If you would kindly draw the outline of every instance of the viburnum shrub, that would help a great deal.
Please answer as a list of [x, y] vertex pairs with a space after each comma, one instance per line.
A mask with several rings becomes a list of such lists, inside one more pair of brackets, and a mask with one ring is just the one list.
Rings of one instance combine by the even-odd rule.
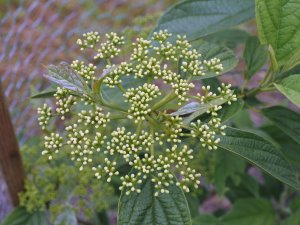
[[[100, 66], [96, 66], [92, 63], [76, 60], [68, 64], [64, 62], [57, 66], [49, 66], [46, 77], [59, 85], [55, 94], [56, 107], [52, 107], [45, 105], [38, 109], [39, 122], [43, 129], [50, 133], [44, 137], [45, 150], [41, 153], [50, 160], [58, 156], [59, 151], [65, 151], [80, 171], [92, 171], [97, 179], [105, 179], [108, 183], [116, 176], [120, 175], [119, 167], [127, 163], [132, 169], [130, 173], [119, 177], [121, 181], [120, 189], [128, 195], [132, 192], [141, 193], [141, 186], [146, 180], [150, 180], [155, 190], [155, 196], [169, 192], [170, 185], [174, 184], [188, 192], [193, 188], [198, 188], [200, 181], [201, 171], [190, 163], [199, 151], [193, 149], [193, 144], [183, 143], [182, 138], [195, 138], [206, 150], [216, 150], [220, 135], [226, 135], [225, 128], [217, 114], [223, 106], [237, 100], [230, 84], [222, 84], [216, 92], [212, 92], [209, 85], [196, 89], [192, 81], [194, 77], [206, 76], [207, 72], [219, 73], [223, 68], [219, 58], [203, 59], [200, 52], [193, 48], [184, 36], [178, 36], [169, 41], [172, 36], [166, 29], [154, 33], [150, 41], [139, 37], [132, 44], [134, 49], [130, 55], [121, 55], [121, 47], [126, 44], [123, 37], [113, 33], [106, 34], [103, 40], [97, 32], [87, 32], [76, 42], [82, 51], [93, 49], [87, 54], [94, 54], [93, 59], [103, 62]], [[182, 111], [189, 110], [189, 105], [206, 106], [205, 112], [210, 118], [202, 122], [198, 119], [192, 122], [190, 117], [186, 118], [182, 117]], [[64, 127], [53, 131], [47, 130], [47, 124], [58, 117], [63, 122]], [[119, 96], [120, 104], [111, 103], [114, 94]], [[105, 98], [105, 92], [109, 89], [114, 90]]]
[[[300, 60], [299, 17], [300, 5], [298, 1], [252, 0], [186, 0], [175, 4], [160, 17], [155, 27], [151, 26], [156, 17], [152, 15], [143, 16], [133, 28], [125, 28], [121, 36], [113, 32], [103, 35], [93, 31], [85, 33], [76, 43], [83, 53], [79, 58], [48, 67], [45, 77], [54, 83], [44, 91], [32, 96], [33, 101], [39, 101], [39, 123], [44, 133], [43, 148], [39, 144], [24, 147], [23, 154], [27, 175], [25, 191], [20, 194], [21, 204], [5, 221], [3, 225], [48, 225], [48, 214], [54, 225], [98, 224], [109, 225], [107, 210], [112, 214], [118, 208], [118, 225], [274, 225], [297, 225], [300, 220], [299, 174], [300, 114], [296, 111], [300, 104]], [[253, 19], [255, 14], [257, 27], [254, 23], [240, 24]], [[49, 96], [52, 100], [37, 100]]]

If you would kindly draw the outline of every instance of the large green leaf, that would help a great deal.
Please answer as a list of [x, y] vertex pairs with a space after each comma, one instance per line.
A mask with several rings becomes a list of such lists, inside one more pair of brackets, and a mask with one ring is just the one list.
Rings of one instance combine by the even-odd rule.
[[226, 135], [220, 137], [221, 139], [219, 146], [220, 147], [240, 156], [248, 160], [279, 180], [293, 187], [298, 190], [300, 190], [300, 184], [298, 178], [296, 177], [296, 173], [289, 163], [279, 150], [274, 147], [271, 143], [259, 136], [255, 134], [232, 128], [225, 129]]
[[253, 176], [246, 173], [240, 173], [240, 179], [238, 183], [235, 183], [230, 180], [227, 183], [229, 190], [226, 194], [226, 198], [227, 197], [230, 199], [236, 199], [254, 197], [258, 197], [259, 195], [259, 184], [258, 182]]
[[[289, 109], [281, 106], [276, 106], [268, 108], [262, 110], [263, 114], [269, 119], [284, 132], [300, 144], [300, 114]], [[300, 153], [300, 148], [299, 150], [299, 155]]]
[[244, 104], [244, 101], [240, 99], [239, 99], [236, 101], [231, 103], [231, 105], [226, 104], [225, 106], [222, 106], [222, 109], [218, 111], [218, 114], [222, 122], [224, 122], [238, 114], [243, 108]]
[[214, 178], [215, 182], [214, 182], [218, 195], [224, 195], [228, 189], [226, 185], [226, 182], [229, 178], [232, 179], [235, 184], [237, 184], [240, 182], [240, 178], [239, 174], [243, 174], [246, 164], [245, 166], [245, 161], [241, 159], [237, 156], [232, 154], [231, 155], [229, 151], [220, 150], [216, 152], [216, 162], [214, 172]]
[[233, 119], [233, 123], [236, 128], [245, 129], [251, 129], [254, 125], [252, 120], [250, 114], [249, 110], [245, 109], [242, 109], [237, 113]]
[[213, 93], [217, 93], [218, 92], [218, 88], [222, 85], [221, 84], [217, 78], [215, 77], [211, 77], [213, 78], [204, 79], [202, 80], [202, 84], [206, 86], [210, 85], [208, 86], [210, 86], [210, 91], [215, 92]]
[[57, 85], [55, 84], [51, 84], [51, 85], [42, 91], [41, 92], [37, 91], [32, 85], [30, 92], [31, 90], [31, 94], [30, 98], [34, 99], [43, 98], [49, 98], [53, 97], [56, 91], [57, 87]]
[[51, 81], [59, 85], [64, 88], [75, 91], [81, 93], [85, 93], [88, 89], [87, 85], [83, 79], [75, 70], [70, 67], [70, 65], [64, 62], [61, 62], [58, 66], [52, 65], [51, 65], [47, 67], [48, 71], [47, 72], [44, 76]]
[[245, 43], [250, 34], [245, 31], [238, 29], [225, 29], [227, 30], [220, 31], [209, 35], [204, 37], [204, 40], [223, 46], [225, 46], [231, 49], [235, 49], [239, 44]]
[[284, 66], [284, 70], [287, 70], [300, 63], [300, 18], [299, 14], [300, 8], [300, 2], [297, 0], [256, 0], [256, 11], [257, 25], [261, 42], [265, 44], [270, 44], [275, 52], [275, 56], [279, 65], [280, 66]]
[[161, 194], [155, 198], [155, 191], [154, 186], [150, 179], [147, 179], [141, 186], [141, 194], [133, 193], [127, 195], [125, 194], [126, 190], [122, 192], [119, 203], [119, 211], [118, 224], [121, 225], [191, 225], [191, 219], [189, 209], [184, 195], [181, 189], [174, 184], [170, 185], [169, 188], [170, 194]]
[[174, 115], [183, 115], [187, 114], [188, 109], [189, 110], [189, 114], [190, 112], [191, 114], [184, 118], [183, 122], [186, 124], [190, 123], [192, 121], [198, 117], [206, 113], [212, 106], [217, 105], [221, 105], [225, 103], [227, 101], [224, 99], [215, 99], [205, 104], [195, 103], [192, 106], [191, 103], [190, 103], [185, 106], [181, 108], [177, 111], [171, 114]]
[[236, 201], [231, 211], [223, 218], [222, 222], [226, 225], [273, 225], [275, 222], [275, 213], [272, 207], [272, 203], [270, 201], [263, 199], [251, 198], [247, 198], [245, 199], [241, 199]]
[[14, 211], [0, 224], [3, 225], [47, 225], [48, 223], [48, 221], [46, 213], [41, 211], [37, 211], [32, 213], [27, 212], [25, 208], [23, 207], [18, 207], [14, 209]]
[[300, 145], [289, 136], [277, 127], [278, 126], [272, 125], [268, 125], [270, 126], [265, 126], [261, 128], [263, 131], [267, 132], [267, 134], [274, 140], [271, 142], [275, 142], [280, 148], [282, 152], [294, 168], [298, 171], [300, 171]]
[[212, 215], [206, 214], [202, 214], [204, 215], [199, 215], [194, 219], [193, 220], [193, 225], [220, 225], [219, 219]]
[[155, 30], [167, 29], [170, 32], [174, 34], [186, 35], [189, 40], [194, 40], [204, 36], [242, 23], [254, 17], [254, 0], [242, 0], [244, 1], [236, 0], [187, 0], [189, 1], [184, 1], [177, 4], [172, 7], [159, 19], [158, 24]]
[[197, 49], [200, 54], [201, 52], [201, 59], [204, 60], [208, 60], [214, 58], [218, 58], [223, 67], [223, 70], [218, 74], [211, 72], [207, 72], [205, 76], [201, 76], [193, 77], [193, 79], [200, 80], [202, 80], [208, 78], [214, 77], [227, 72], [234, 68], [237, 64], [238, 60], [233, 51], [225, 47], [215, 44], [204, 41], [200, 39], [193, 43], [193, 47]]
[[267, 58], [267, 50], [266, 46], [261, 45], [258, 38], [254, 36], [247, 38], [243, 57], [246, 64], [245, 78], [248, 80], [256, 73], [257, 73], [266, 62]]
[[283, 79], [289, 76], [297, 74], [300, 74], [300, 65], [298, 65], [296, 66], [291, 69], [287, 71], [285, 71], [279, 74], [278, 77], [279, 79]]
[[300, 107], [300, 74], [295, 74], [297, 75], [292, 75], [282, 80], [280, 83], [274, 84], [277, 89], [283, 94], [292, 102], [298, 106]]
[[[201, 104], [197, 102], [191, 102], [180, 108], [175, 112], [170, 115], [175, 115], [186, 116], [183, 120], [184, 124], [188, 124], [192, 121], [206, 113], [213, 105], [222, 105], [227, 101], [224, 99], [215, 99], [205, 104]], [[239, 100], [237, 101], [232, 103], [231, 105], [225, 104], [219, 112], [219, 116], [223, 122], [227, 121], [229, 119], [234, 116], [243, 108], [244, 104], [243, 100]]]

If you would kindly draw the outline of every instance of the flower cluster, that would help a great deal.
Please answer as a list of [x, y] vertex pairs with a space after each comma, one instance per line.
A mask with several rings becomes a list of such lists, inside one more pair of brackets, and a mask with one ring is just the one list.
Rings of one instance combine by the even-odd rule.
[[135, 48], [134, 47], [133, 52], [130, 58], [130, 60], [135, 61], [141, 62], [142, 61], [148, 59], [149, 49], [151, 45], [151, 41], [143, 39], [144, 38], [137, 38], [136, 43], [133, 43], [133, 45]]
[[[97, 32], [86, 33], [77, 43], [81, 49], [92, 48], [96, 51], [95, 59], [100, 62], [102, 68], [97, 69], [95, 65], [76, 60], [69, 66], [87, 83], [79, 87], [85, 89], [80, 92], [72, 91], [66, 87], [58, 88], [55, 95], [57, 107], [56, 112], [64, 120], [67, 114], [71, 115], [65, 121], [65, 131], [61, 136], [55, 133], [45, 137], [45, 149], [42, 153], [48, 155], [48, 159], [52, 159], [52, 152], [57, 153], [62, 146], [68, 150], [68, 154], [82, 172], [92, 171], [97, 179], [103, 178], [110, 182], [113, 176], [119, 176], [119, 164], [126, 164], [132, 168], [131, 173], [121, 177], [121, 190], [128, 194], [132, 192], [141, 192], [141, 182], [152, 182], [156, 190], [155, 195], [169, 193], [170, 184], [177, 185], [187, 192], [194, 188], [198, 188], [200, 173], [192, 165], [195, 153], [188, 145], [184, 145], [182, 141], [183, 136], [187, 136], [197, 138], [205, 149], [216, 149], [220, 139], [217, 135], [225, 135], [224, 131], [225, 127], [218, 116], [218, 111], [222, 108], [222, 104], [229, 104], [237, 99], [229, 85], [222, 84], [216, 93], [212, 93], [209, 86], [202, 86], [202, 92], [194, 96], [190, 94], [190, 90], [194, 88], [193, 77], [204, 76], [207, 71], [219, 74], [223, 68], [220, 60], [215, 58], [202, 60], [202, 55], [194, 49], [184, 35], [171, 39], [171, 34], [165, 31], [154, 32], [152, 38], [148, 40], [137, 38], [130, 56], [121, 58], [129, 59], [124, 61], [119, 60], [111, 61], [121, 53], [120, 46], [124, 44], [124, 38], [114, 33], [107, 34], [105, 43], [100, 43], [100, 37]], [[169, 113], [178, 110], [178, 106], [193, 99], [203, 106], [210, 115], [208, 120], [202, 121], [197, 117], [194, 122], [186, 122], [181, 114], [174, 115]], [[46, 105], [38, 109], [40, 124], [44, 130], [53, 111]], [[96, 75], [96, 71], [100, 71], [101, 75]]]
[[39, 125], [41, 126], [42, 130], [45, 130], [52, 115], [52, 111], [51, 107], [48, 107], [47, 104], [44, 104], [43, 107], [39, 107], [37, 110], [39, 117], [38, 116]]
[[46, 150], [42, 151], [42, 155], [47, 155], [49, 160], [51, 160], [53, 158], [53, 154], [57, 154], [62, 146], [63, 146], [63, 139], [59, 134], [55, 133], [51, 133], [50, 136], [45, 136], [44, 139], [44, 143], [45, 149]]
[[111, 182], [112, 177], [115, 175], [119, 175], [119, 171], [116, 170], [116, 166], [117, 164], [114, 160], [113, 162], [111, 161], [107, 158], [104, 159], [105, 163], [105, 166], [103, 167], [100, 165], [97, 166], [99, 167], [93, 167], [92, 170], [95, 171], [95, 175], [97, 179], [101, 179], [104, 175], [107, 175], [108, 177], [106, 181], [109, 182]]
[[105, 116], [102, 112], [102, 108], [95, 106], [95, 108], [96, 109], [87, 111], [88, 110], [82, 110], [78, 115], [79, 119], [78, 121], [79, 123], [83, 122], [85, 126], [90, 125], [91, 125], [95, 127], [96, 128], [102, 127], [106, 127], [107, 123], [111, 120], [109, 119], [110, 113], [108, 112]]
[[118, 85], [121, 84], [121, 79], [119, 79], [123, 76], [128, 76], [132, 73], [133, 69], [132, 70], [132, 65], [125, 62], [122, 62], [121, 64], [117, 66], [115, 65], [107, 65], [107, 71], [109, 71], [104, 78], [103, 82], [108, 86], [112, 88], [113, 88]]
[[220, 118], [213, 118], [207, 123], [202, 124], [200, 120], [198, 120], [194, 123], [191, 123], [190, 125], [192, 129], [191, 132], [192, 137], [199, 138], [200, 141], [202, 145], [202, 147], [206, 147], [210, 150], [215, 149], [217, 149], [217, 145], [220, 141], [220, 138], [216, 138], [217, 133], [218, 134], [225, 135], [224, 130], [226, 127], [225, 125], [221, 125], [221, 121]]
[[167, 138], [166, 140], [167, 142], [176, 143], [180, 143], [181, 141], [180, 136], [181, 138], [182, 132], [182, 127], [183, 125], [182, 118], [178, 116], [175, 116], [165, 115], [162, 121], [165, 126], [166, 126], [167, 134], [166, 133]]
[[110, 34], [106, 34], [107, 41], [101, 44], [101, 47], [96, 51], [98, 52], [94, 57], [94, 59], [109, 59], [113, 58], [118, 55], [121, 51], [121, 48], [120, 50], [119, 46], [124, 44], [124, 38], [119, 36], [115, 33], [111, 32]]
[[237, 96], [234, 93], [230, 88], [231, 86], [230, 84], [226, 85], [223, 83], [222, 82], [221, 87], [218, 87], [218, 96], [217, 94], [210, 91], [210, 86], [202, 86], [202, 88], [203, 94], [199, 93], [197, 95], [197, 99], [203, 104], [208, 104], [208, 102], [211, 106], [207, 111], [207, 113], [211, 113], [213, 117], [214, 116], [218, 116], [217, 110], [218, 111], [223, 108], [222, 107], [221, 105], [214, 104], [214, 100], [216, 100], [218, 99], [225, 103], [225, 102], [229, 105], [231, 105], [231, 102], [237, 100]]
[[209, 71], [213, 71], [217, 74], [219, 74], [223, 69], [222, 63], [221, 65], [220, 63], [220, 59], [216, 58], [213, 58], [209, 60], [204, 60], [203, 63], [205, 64]]
[[106, 154], [110, 154], [112, 156], [116, 154], [116, 153], [122, 156], [125, 161], [128, 162], [136, 156], [136, 155], [140, 153], [138, 152], [149, 151], [149, 147], [153, 144], [153, 140], [151, 135], [144, 131], [142, 131], [140, 135], [137, 136], [137, 135], [130, 132], [126, 132], [126, 129], [123, 127], [119, 127], [114, 131], [112, 132], [112, 136], [111, 141], [107, 142], [107, 147], [106, 145], [107, 150]]
[[90, 63], [86, 66], [83, 61], [75, 60], [74, 60], [70, 66], [80, 75], [86, 80], [86, 83], [89, 83], [90, 81], [95, 79], [94, 74], [95, 74], [96, 66], [95, 66], [91, 63]]
[[88, 32], [83, 34], [83, 39], [78, 39], [76, 43], [80, 46], [80, 50], [83, 50], [87, 48], [94, 48], [96, 44], [100, 41], [100, 37], [98, 33], [99, 32]]
[[159, 89], [156, 85], [152, 84], [147, 84], [147, 83], [142, 86], [140, 86], [137, 88], [132, 88], [128, 89], [126, 93], [124, 93], [124, 96], [129, 103], [131, 103], [131, 106], [129, 110], [129, 114], [128, 118], [133, 119], [135, 120], [135, 124], [146, 119], [145, 117], [151, 112], [150, 103], [151, 101], [160, 95], [160, 93]]
[[56, 107], [56, 111], [60, 116], [61, 114], [61, 119], [64, 120], [65, 118], [65, 114], [69, 112], [70, 112], [70, 108], [75, 104], [76, 104], [75, 98], [72, 94], [71, 96], [71, 91], [67, 89], [58, 87], [56, 92], [54, 95], [57, 101], [56, 100], [57, 109]]
[[237, 97], [230, 88], [231, 88], [231, 84], [225, 85], [227, 84], [222, 83], [220, 88], [219, 86], [218, 89], [221, 99], [225, 99], [229, 105], [230, 105], [232, 101], [237, 101]]

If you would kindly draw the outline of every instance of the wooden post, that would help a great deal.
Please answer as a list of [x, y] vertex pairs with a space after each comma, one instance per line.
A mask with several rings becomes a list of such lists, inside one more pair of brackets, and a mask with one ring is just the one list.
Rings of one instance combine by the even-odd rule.
[[3, 175], [7, 184], [8, 190], [10, 194], [12, 201], [15, 206], [19, 204], [19, 200], [18, 193], [22, 191], [24, 187], [24, 170], [21, 156], [19, 150], [18, 144], [10, 117], [8, 109], [5, 102], [4, 90], [2, 89], [1, 80], [0, 81], [0, 166], [2, 169]]

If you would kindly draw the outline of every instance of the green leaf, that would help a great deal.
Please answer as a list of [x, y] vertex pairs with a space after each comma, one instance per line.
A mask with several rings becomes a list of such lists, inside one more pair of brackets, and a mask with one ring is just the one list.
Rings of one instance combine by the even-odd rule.
[[49, 98], [53, 97], [54, 93], [55, 94], [57, 87], [57, 85], [55, 84], [51, 84], [51, 85], [42, 91], [41, 92], [36, 90], [32, 85], [31, 89], [30, 91], [31, 93], [31, 97], [29, 98], [33, 99], [44, 98]]
[[14, 209], [14, 211], [0, 224], [3, 225], [47, 225], [48, 223], [46, 212], [38, 211], [31, 213], [27, 212], [25, 208], [23, 207], [18, 207]]
[[257, 25], [260, 39], [263, 44], [270, 44], [275, 52], [275, 56], [279, 65], [280, 66], [284, 66], [284, 70], [287, 70], [291, 68], [300, 63], [300, 19], [299, 15], [300, 7], [300, 2], [293, 0], [256, 0], [256, 13]]
[[[243, 108], [244, 104], [243, 100], [239, 99], [238, 100], [233, 102], [229, 105], [230, 104], [226, 104], [222, 105], [222, 110], [221, 108], [218, 112], [218, 116], [221, 120], [221, 122], [225, 122], [230, 119], [235, 119], [234, 117], [238, 115], [238, 114]], [[205, 113], [195, 118], [199, 119], [204, 122], [208, 122], [211, 118], [211, 115]], [[189, 115], [191, 116], [184, 119], [184, 123], [187, 124], [192, 121], [189, 120], [192, 118], [192, 115]], [[195, 119], [194, 117], [193, 121]]]
[[246, 80], [250, 80], [253, 75], [259, 71], [266, 62], [268, 54], [267, 55], [267, 50], [266, 46], [261, 45], [258, 38], [254, 36], [247, 38], [243, 57], [246, 64], [246, 70], [244, 75]]
[[300, 224], [300, 210], [296, 210], [298, 211], [292, 213], [288, 218], [283, 221], [281, 225], [296, 225]]
[[57, 66], [51, 65], [47, 67], [48, 71], [48, 73], [44, 75], [46, 78], [64, 88], [75, 91], [81, 93], [85, 93], [87, 86], [85, 82], [81, 76], [76, 73], [67, 63], [63, 62], [62, 62]]
[[231, 211], [223, 218], [222, 222], [226, 225], [273, 225], [275, 222], [275, 213], [272, 207], [272, 205], [271, 201], [268, 201], [264, 199], [252, 198], [248, 198], [244, 199], [241, 199], [236, 201]]
[[208, 86], [208, 85], [210, 86], [210, 90], [213, 92], [217, 93], [218, 92], [218, 88], [222, 85], [221, 84], [217, 78], [215, 77], [211, 78], [205, 79], [202, 80], [203, 85]]
[[246, 159], [259, 167], [269, 174], [281, 181], [289, 185], [298, 190], [300, 190], [300, 184], [295, 172], [289, 163], [279, 150], [275, 148], [272, 144], [259, 136], [255, 134], [232, 128], [227, 128], [225, 131], [227, 135], [219, 137], [221, 138], [220, 147], [240, 156]]
[[249, 35], [247, 32], [239, 29], [228, 29], [221, 31], [211, 34], [207, 36], [203, 37], [203, 39], [211, 43], [214, 43], [218, 45], [225, 46], [231, 49], [235, 49], [239, 44], [244, 44], [249, 36]]
[[192, 218], [196, 218], [194, 217], [198, 216], [199, 212], [199, 197], [195, 194], [197, 193], [185, 193], [186, 201], [187, 199], [187, 205], [188, 203], [190, 213]]
[[[222, 105], [227, 101], [224, 99], [215, 99], [205, 104], [201, 104], [197, 102], [192, 102], [180, 108], [175, 112], [170, 115], [180, 115], [180, 116], [189, 114], [191, 114], [186, 117], [183, 120], [184, 123], [187, 124], [206, 113], [213, 105]], [[236, 115], [243, 107], [245, 103], [241, 100], [237, 100], [239, 101], [233, 102], [232, 101], [231, 105], [225, 104], [219, 112], [219, 117], [221, 118], [222, 122], [224, 122]]]
[[208, 60], [213, 58], [217, 58], [221, 60], [220, 61], [223, 67], [223, 70], [218, 74], [216, 74], [212, 72], [207, 72], [205, 76], [201, 76], [193, 77], [194, 80], [201, 80], [217, 76], [227, 72], [231, 70], [237, 65], [238, 61], [238, 60], [233, 51], [225, 47], [210, 43], [200, 39], [193, 43], [192, 43], [194, 48], [198, 49], [198, 52], [201, 53], [201, 60]]
[[125, 194], [127, 190], [122, 191], [119, 203], [119, 209], [118, 224], [121, 225], [191, 225], [191, 219], [189, 209], [184, 195], [181, 189], [174, 184], [170, 185], [169, 188], [170, 194], [161, 194], [156, 197], [154, 196], [155, 192], [154, 186], [150, 179], [148, 179], [142, 183], [140, 194], [134, 193], [127, 195]]
[[[109, 218], [108, 214], [106, 210], [103, 210], [100, 212], [95, 213], [90, 222], [92, 223], [90, 224], [97, 225], [108, 225], [110, 224], [109, 219]], [[119, 185], [118, 186], [119, 188]]]
[[244, 174], [240, 174], [240, 180], [238, 184], [236, 184], [232, 182], [228, 184], [229, 192], [225, 195], [230, 199], [235, 199], [253, 197], [258, 197], [259, 195], [259, 184], [257, 180], [248, 174], [242, 173]]
[[274, 84], [276, 88], [292, 102], [296, 105], [300, 107], [300, 74], [295, 74], [297, 75], [292, 75], [284, 79], [279, 83], [278, 84]]
[[55, 221], [54, 225], [77, 225], [77, 220], [76, 215], [74, 211], [71, 207], [68, 207], [64, 209], [64, 211], [60, 214], [59, 214]]
[[299, 74], [300, 74], [300, 65], [298, 65], [289, 70], [281, 73], [280, 75], [279, 73], [278, 79], [282, 79], [292, 75]]
[[165, 14], [159, 19], [158, 24], [155, 30], [161, 30], [165, 29], [174, 34], [186, 35], [189, 40], [194, 40], [209, 34], [235, 26], [244, 22], [254, 17], [254, 0], [242, 0], [244, 1], [236, 0], [189, 0], [178, 3], [165, 12]]
[[[289, 109], [281, 106], [276, 106], [268, 108], [262, 110], [263, 114], [269, 119], [284, 132], [300, 144], [300, 114]], [[299, 152], [300, 154], [300, 150], [299, 148]]]
[[243, 129], [247, 128], [252, 128], [253, 126], [253, 122], [250, 116], [250, 114], [248, 110], [246, 109], [242, 109], [242, 110], [238, 112], [236, 116], [234, 117], [233, 122], [235, 126], [235, 127]]
[[191, 102], [187, 104], [180, 108], [175, 112], [170, 115], [173, 115], [175, 116], [180, 115], [184, 115], [192, 113], [200, 109], [203, 105], [197, 102]]
[[294, 168], [298, 171], [300, 171], [300, 145], [295, 141], [283, 132], [277, 127], [273, 125], [269, 125], [271, 126], [265, 126], [260, 129], [262, 129], [269, 134], [269, 136], [273, 138], [273, 142], [277, 142], [276, 143], [280, 148], [282, 152]]
[[204, 214], [206, 215], [198, 215], [193, 221], [193, 225], [219, 225], [220, 223], [219, 224], [219, 219], [215, 217], [212, 215]]
[[[190, 123], [192, 121], [198, 117], [202, 115], [208, 111], [212, 106], [216, 105], [220, 105], [224, 104], [227, 100], [223, 98], [224, 99], [216, 99], [209, 102], [210, 103], [202, 104], [198, 103], [194, 108], [193, 106], [193, 112], [188, 116], [184, 118], [183, 122], [186, 124]], [[182, 115], [187, 114], [186, 111], [188, 110], [182, 110], [182, 108], [179, 109], [179, 110], [171, 114], [174, 115]]]
[[53, 97], [56, 92], [56, 90], [51, 90], [53, 91], [44, 91], [37, 94], [31, 96], [32, 99], [41, 98], [49, 98]]
[[294, 199], [293, 199], [291, 203], [290, 202], [290, 207], [292, 210], [293, 211], [298, 211], [299, 210], [300, 212], [300, 198], [299, 197]]
[[215, 181], [214, 183], [217, 191], [218, 195], [224, 195], [228, 190], [227, 185], [226, 187], [226, 182], [229, 178], [233, 180], [236, 185], [240, 182], [240, 178], [239, 174], [245, 173], [244, 172], [245, 166], [245, 161], [240, 158], [239, 157], [221, 149], [221, 150], [216, 151], [216, 160], [214, 177]]
[[231, 103], [231, 105], [226, 104], [225, 106], [222, 106], [222, 109], [218, 111], [218, 115], [222, 122], [224, 122], [228, 120], [236, 115], [242, 110], [244, 105], [244, 101], [240, 99], [238, 99], [238, 100]]

